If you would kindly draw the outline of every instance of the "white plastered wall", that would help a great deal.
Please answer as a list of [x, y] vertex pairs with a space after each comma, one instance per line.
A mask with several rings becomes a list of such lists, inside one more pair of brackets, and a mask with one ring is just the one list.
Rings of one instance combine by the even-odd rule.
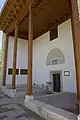
[[[20, 75], [20, 69], [26, 69], [27, 68], [27, 64], [28, 58], [27, 59], [28, 53], [28, 47], [27, 40], [18, 39], [18, 43], [17, 54], [17, 63], [16, 68], [19, 68], [19, 75], [16, 75], [16, 85], [21, 84], [26, 84], [27, 82], [27, 76], [25, 75]], [[12, 82], [12, 75], [8, 75], [8, 68], [12, 68], [13, 64], [13, 46], [14, 38], [13, 37], [9, 37], [9, 43], [8, 52], [8, 56], [7, 71], [7, 77], [6, 75], [7, 80], [7, 84], [11, 84]]]
[[[76, 92], [76, 80], [75, 67], [74, 60], [73, 43], [72, 33], [71, 24], [71, 20], [69, 20], [65, 22], [58, 26], [58, 38], [57, 38], [54, 40], [50, 41], [49, 32], [39, 38], [38, 38], [35, 40], [33, 45], [34, 45], [33, 64], [34, 68], [33, 66], [33, 78], [35, 82], [35, 83], [42, 84], [40, 83], [45, 83], [46, 81], [50, 81], [50, 71], [57, 71], [61, 70], [62, 72], [62, 79], [61, 84], [62, 82], [63, 91], [72, 92]], [[57, 48], [61, 50], [63, 53], [65, 57], [65, 64], [61, 64], [49, 66], [46, 66], [46, 61], [48, 53], [54, 48]], [[70, 76], [64, 76], [64, 71], [70, 71]]]

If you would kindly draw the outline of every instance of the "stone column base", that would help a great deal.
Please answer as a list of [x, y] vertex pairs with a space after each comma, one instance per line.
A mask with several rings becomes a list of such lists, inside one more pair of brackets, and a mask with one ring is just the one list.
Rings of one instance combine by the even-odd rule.
[[11, 94], [12, 98], [15, 97], [16, 93], [16, 89], [12, 90], [11, 89]]
[[26, 95], [24, 100], [24, 104], [25, 106], [29, 104], [29, 100], [30, 101], [34, 100], [34, 96], [32, 95], [30, 96]]
[[34, 100], [34, 96], [32, 95], [30, 96], [26, 95], [25, 97], [25, 101]]
[[77, 117], [77, 120], [80, 120], [80, 113]]
[[12, 98], [15, 97], [16, 93], [16, 89], [12, 90], [8, 89], [4, 86], [3, 85], [2, 92], [3, 92], [8, 96]]

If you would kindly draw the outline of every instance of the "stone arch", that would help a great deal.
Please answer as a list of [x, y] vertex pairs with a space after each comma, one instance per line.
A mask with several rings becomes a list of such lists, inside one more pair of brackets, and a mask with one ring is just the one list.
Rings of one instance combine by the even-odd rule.
[[46, 61], [46, 66], [60, 64], [65, 64], [65, 58], [63, 53], [60, 49], [56, 48], [55, 48], [51, 50], [48, 54]]

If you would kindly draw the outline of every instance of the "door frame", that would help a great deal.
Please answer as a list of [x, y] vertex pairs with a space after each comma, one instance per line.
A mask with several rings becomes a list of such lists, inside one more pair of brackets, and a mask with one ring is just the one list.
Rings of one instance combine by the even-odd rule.
[[51, 91], [54, 92], [56, 91], [53, 91], [54, 87], [53, 82], [53, 74], [60, 74], [60, 88], [62, 93], [63, 91], [63, 85], [62, 74], [62, 70], [53, 70], [55, 71], [50, 71], [50, 80], [52, 85], [51, 86]]

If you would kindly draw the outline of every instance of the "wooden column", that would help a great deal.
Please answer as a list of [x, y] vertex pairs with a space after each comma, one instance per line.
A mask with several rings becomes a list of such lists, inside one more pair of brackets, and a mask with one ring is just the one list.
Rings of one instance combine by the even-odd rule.
[[18, 25], [16, 23], [15, 28], [15, 34], [14, 43], [13, 56], [13, 67], [12, 80], [12, 89], [15, 89], [15, 85], [16, 75], [16, 67], [17, 55], [17, 48], [18, 36]]
[[9, 38], [8, 40], [9, 36], [6, 32], [6, 38], [4, 48], [4, 58], [3, 69], [3, 73], [2, 86], [6, 86], [6, 75], [7, 67], [7, 63], [8, 51], [8, 42]]
[[77, 0], [70, 0], [72, 15], [72, 19], [71, 17], [72, 25], [72, 29], [73, 39], [74, 53], [75, 61], [76, 75], [76, 79], [77, 93], [77, 112], [79, 115], [79, 110], [80, 96], [80, 27], [79, 18], [78, 7]]
[[31, 5], [29, 8], [29, 33], [28, 46], [28, 73], [27, 86], [27, 94], [28, 96], [32, 95], [32, 51], [33, 37], [33, 29], [32, 22], [32, 18]]

